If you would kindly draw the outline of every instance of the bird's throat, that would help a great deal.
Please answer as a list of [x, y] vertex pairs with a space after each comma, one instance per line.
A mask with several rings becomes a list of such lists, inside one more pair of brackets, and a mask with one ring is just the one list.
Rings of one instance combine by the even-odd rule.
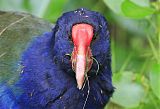
[[76, 75], [77, 84], [79, 89], [81, 89], [83, 85], [85, 77], [85, 76], [90, 69], [92, 65], [93, 61], [91, 57], [92, 57], [91, 48], [90, 50], [90, 45], [93, 35], [93, 27], [91, 25], [87, 24], [76, 24], [78, 25], [74, 25], [72, 29], [72, 39], [74, 44], [74, 48], [73, 50], [71, 59], [72, 63], [72, 69], [75, 71]]

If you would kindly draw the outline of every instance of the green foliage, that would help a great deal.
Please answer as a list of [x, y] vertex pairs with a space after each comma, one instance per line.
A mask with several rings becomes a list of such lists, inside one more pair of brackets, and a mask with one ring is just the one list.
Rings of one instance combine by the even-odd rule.
[[[108, 0], [104, 0], [111, 10], [118, 15], [114, 15], [116, 22], [118, 22], [121, 27], [125, 27], [126, 31], [128, 29], [132, 34], [123, 34], [122, 35], [123, 31], [119, 30], [121, 35], [127, 36], [127, 41], [131, 41], [129, 47], [121, 47], [115, 42], [112, 41], [112, 46], [113, 62], [112, 67], [114, 72], [117, 72], [113, 76], [113, 81], [117, 89], [110, 104], [107, 109], [117, 108], [118, 109], [149, 109], [153, 108], [155, 109], [159, 109], [160, 102], [159, 98], [160, 94], [159, 87], [160, 89], [160, 30], [157, 28], [160, 28], [160, 2], [156, 1], [157, 2], [149, 2], [149, 0], [141, 0], [144, 2], [140, 2], [136, 0], [120, 0], [119, 2]], [[118, 59], [119, 57], [125, 61], [120, 67], [118, 62], [123, 62]], [[130, 56], [125, 54], [126, 48], [131, 49], [126, 52], [133, 55]], [[126, 70], [127, 70], [133, 74], [127, 77]], [[117, 38], [119, 39], [118, 43], [122, 44], [121, 39]], [[135, 31], [135, 27], [139, 29]], [[142, 19], [140, 20], [133, 20], [135, 19]], [[135, 26], [135, 24], [138, 24], [139, 26]], [[147, 40], [147, 46], [145, 41], [145, 40]], [[127, 57], [124, 60], [123, 57]], [[137, 67], [137, 65], [140, 66], [141, 67]], [[145, 46], [143, 45], [145, 42]], [[138, 38], [143, 37], [144, 38]], [[117, 53], [117, 58], [116, 56]], [[129, 82], [128, 80], [129, 77]]]
[[144, 17], [152, 14], [156, 11], [155, 10], [149, 7], [143, 7], [136, 4], [128, 0], [126, 0], [122, 3], [121, 7], [124, 14], [126, 16], [131, 18], [135, 18], [139, 19], [140, 18], [144, 18]]
[[135, 82], [134, 83], [135, 74], [131, 73], [133, 72], [126, 72], [128, 71], [124, 72], [120, 73], [120, 72], [115, 74], [113, 77], [113, 81], [115, 85], [116, 89], [116, 90], [113, 96], [112, 102], [113, 102], [127, 108], [137, 107], [140, 103], [145, 94], [145, 92], [143, 88], [139, 83]]
[[[26, 11], [35, 15], [39, 17], [44, 18], [52, 22], [56, 22], [56, 19], [64, 12], [75, 9], [81, 7], [85, 7], [89, 9], [101, 12], [107, 19], [109, 23], [111, 34], [112, 63], [113, 79], [113, 83], [116, 87], [115, 92], [112, 98], [111, 97], [111, 102], [107, 105], [106, 109], [159, 109], [160, 103], [160, 0], [78, 0], [80, 1], [74, 0], [20, 0], [0, 0], [0, 10]], [[3, 52], [0, 55], [1, 58], [4, 55]]]
[[44, 15], [43, 13], [43, 17], [51, 21], [56, 21], [57, 17], [58, 16], [59, 16], [63, 13], [61, 13], [63, 10], [63, 8], [65, 4], [67, 1], [68, 0], [51, 0], [48, 5], [46, 9]]
[[156, 64], [158, 63], [154, 64], [153, 63], [151, 70], [149, 77], [150, 77], [150, 84], [154, 94], [160, 99], [160, 64]]
[[122, 14], [121, 15], [123, 14], [121, 10], [121, 5], [124, 0], [118, 0], [118, 3], [117, 0], [103, 0], [106, 5], [113, 11], [118, 14]]

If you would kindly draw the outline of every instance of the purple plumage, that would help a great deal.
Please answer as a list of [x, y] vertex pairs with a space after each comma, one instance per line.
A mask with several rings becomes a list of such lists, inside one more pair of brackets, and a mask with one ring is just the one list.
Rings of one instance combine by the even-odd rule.
[[[16, 90], [12, 92], [5, 86], [0, 86], [0, 107], [3, 109], [7, 109], [11, 108], [16, 109], [84, 109], [102, 109], [107, 103], [112, 95], [114, 89], [112, 85], [112, 78], [111, 64], [110, 41], [108, 27], [107, 22], [103, 16], [97, 12], [91, 11], [81, 8], [74, 11], [68, 12], [63, 14], [58, 20], [55, 26], [51, 32], [47, 32], [40, 36], [41, 37], [34, 38], [24, 52], [23, 52], [20, 60], [23, 67], [23, 73], [20, 74], [18, 82], [14, 86]], [[80, 90], [77, 88], [77, 84], [74, 71], [72, 69], [72, 65], [70, 60], [70, 56], [65, 55], [67, 54], [71, 54], [74, 46], [71, 38], [71, 34], [73, 25], [82, 23], [89, 24], [93, 26], [94, 30], [94, 35], [90, 47], [92, 51], [93, 56], [97, 61], [93, 61], [92, 66], [88, 73], [88, 80], [84, 86], [84, 88]], [[96, 72], [98, 67], [97, 63], [98, 61], [99, 67], [98, 73]]]

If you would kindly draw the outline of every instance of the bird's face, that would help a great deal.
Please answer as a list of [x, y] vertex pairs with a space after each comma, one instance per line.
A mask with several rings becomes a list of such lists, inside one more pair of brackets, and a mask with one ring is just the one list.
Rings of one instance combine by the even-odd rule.
[[93, 27], [91, 25], [87, 24], [77, 24], [72, 27], [72, 39], [74, 44], [74, 48], [71, 56], [72, 66], [72, 68], [76, 74], [76, 77], [78, 88], [81, 89], [85, 78], [84, 78], [86, 73], [90, 70], [91, 67], [93, 62], [91, 49], [90, 46], [91, 40], [92, 42], [93, 34]]
[[[77, 10], [65, 13], [58, 20], [54, 29], [53, 35], [54, 45], [54, 55], [55, 59], [57, 58], [61, 68], [66, 72], [70, 74], [75, 74], [76, 79], [78, 87], [80, 90], [82, 87], [84, 82], [85, 76], [91, 74], [97, 70], [97, 64], [93, 59], [92, 57], [96, 58], [99, 63], [102, 64], [106, 63], [107, 59], [110, 59], [110, 56], [106, 56], [110, 53], [109, 46], [110, 48], [109, 38], [109, 34], [106, 20], [105, 19], [101, 14], [81, 8]], [[67, 54], [71, 54], [71, 58], [65, 58], [68, 56], [64, 56]], [[108, 60], [109, 65], [110, 64], [110, 60]]]

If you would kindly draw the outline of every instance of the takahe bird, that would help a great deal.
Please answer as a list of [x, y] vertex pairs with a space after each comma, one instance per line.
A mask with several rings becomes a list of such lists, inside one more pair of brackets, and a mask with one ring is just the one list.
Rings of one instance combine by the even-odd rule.
[[21, 70], [19, 74], [18, 81], [11, 88], [4, 83], [0, 85], [0, 109], [102, 109], [106, 104], [109, 100], [112, 95], [114, 89], [112, 85], [112, 81], [111, 76], [112, 76], [111, 65], [110, 40], [108, 26], [106, 20], [100, 13], [81, 8], [74, 11], [68, 12], [63, 14], [57, 21], [51, 32], [47, 32], [39, 37], [34, 38], [26, 47], [20, 57], [19, 62], [21, 66]]

